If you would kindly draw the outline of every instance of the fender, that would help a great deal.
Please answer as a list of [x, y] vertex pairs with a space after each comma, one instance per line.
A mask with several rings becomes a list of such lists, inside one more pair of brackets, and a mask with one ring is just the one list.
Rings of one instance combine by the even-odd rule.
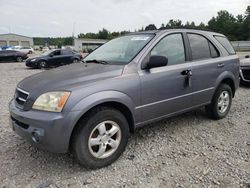
[[234, 84], [234, 88], [237, 89], [238, 87], [236, 82], [234, 81], [238, 79], [235, 78], [235, 76], [232, 72], [226, 71], [224, 71], [224, 72], [220, 74], [216, 80], [214, 86], [215, 84], [215, 89], [214, 93], [218, 87], [223, 80], [227, 79], [231, 79]]
[[86, 97], [81, 100], [73, 107], [71, 111], [79, 111], [77, 119], [76, 117], [73, 125], [75, 125], [80, 118], [89, 110], [94, 107], [100, 104], [107, 102], [117, 102], [122, 104], [127, 107], [130, 111], [133, 117], [134, 122], [136, 123], [136, 118], [137, 120], [139, 115], [135, 110], [135, 105], [133, 101], [127, 94], [117, 91], [112, 90], [114, 91], [103, 91], [96, 93], [93, 94]]

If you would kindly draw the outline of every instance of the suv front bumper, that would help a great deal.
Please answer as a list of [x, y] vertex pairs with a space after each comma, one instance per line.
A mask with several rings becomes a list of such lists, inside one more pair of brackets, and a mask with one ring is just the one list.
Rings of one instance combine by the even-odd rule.
[[10, 118], [10, 124], [13, 130], [19, 135], [24, 138], [33, 145], [44, 150], [56, 153], [66, 153], [69, 147], [70, 137], [78, 116], [79, 111], [61, 113], [40, 111], [36, 110], [24, 111], [16, 107], [13, 99], [9, 104]]

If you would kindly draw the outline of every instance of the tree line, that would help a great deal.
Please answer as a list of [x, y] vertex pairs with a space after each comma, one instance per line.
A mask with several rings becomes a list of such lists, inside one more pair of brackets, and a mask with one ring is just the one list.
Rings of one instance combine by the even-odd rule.
[[[193, 21], [184, 23], [180, 20], [176, 20], [172, 19], [167, 22], [166, 24], [162, 23], [158, 29], [154, 24], [149, 24], [149, 25], [138, 30], [135, 30], [135, 32], [140, 31], [154, 30], [159, 29], [159, 30], [166, 29], [184, 28], [189, 29], [195, 29], [211, 31], [218, 32], [223, 34], [228, 37], [230, 41], [243, 40], [250, 40], [250, 6], [248, 6], [244, 14], [242, 14], [235, 16], [227, 11], [226, 10], [222, 10], [217, 13], [217, 16], [213, 17], [209, 20], [207, 24], [201, 23], [197, 26]], [[104, 39], [109, 40], [127, 33], [132, 31], [111, 32], [104, 28], [96, 33], [80, 33], [77, 38], [100, 39]], [[50, 45], [62, 46], [63, 45], [73, 45], [73, 37], [66, 37], [48, 38], [34, 37], [34, 45], [44, 45], [46, 41]]]

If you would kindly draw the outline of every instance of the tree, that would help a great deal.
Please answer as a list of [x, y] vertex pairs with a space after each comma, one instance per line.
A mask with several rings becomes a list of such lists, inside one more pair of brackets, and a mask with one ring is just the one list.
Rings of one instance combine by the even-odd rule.
[[107, 30], [103, 28], [102, 30], [98, 32], [98, 38], [101, 39], [108, 39], [109, 35], [109, 34], [108, 30]]
[[250, 40], [250, 6], [248, 6], [245, 13], [244, 20], [240, 26], [239, 31], [240, 35], [241, 33], [240, 37], [240, 40]]
[[225, 34], [230, 40], [234, 40], [237, 39], [237, 35], [236, 37], [235, 32], [237, 29], [237, 22], [235, 17], [227, 11], [226, 10], [222, 10], [217, 13], [218, 15], [215, 17], [211, 17], [213, 18], [209, 20], [208, 24], [208, 28], [213, 31], [219, 32]]
[[162, 23], [160, 28], [159, 29], [159, 30], [163, 30], [167, 28], [165, 27], [164, 23]]
[[145, 27], [145, 31], [152, 30], [156, 30], [158, 28], [153, 24], [149, 24], [149, 25]]
[[166, 28], [170, 28], [168, 29], [173, 28], [183, 28], [182, 21], [180, 20], [175, 20], [171, 19], [171, 21], [170, 19], [166, 26]]

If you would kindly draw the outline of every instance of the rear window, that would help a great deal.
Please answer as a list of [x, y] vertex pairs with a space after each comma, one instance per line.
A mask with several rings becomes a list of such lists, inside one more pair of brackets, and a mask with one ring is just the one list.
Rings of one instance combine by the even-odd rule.
[[235, 54], [235, 50], [233, 48], [231, 44], [226, 37], [218, 36], [214, 36], [219, 43], [223, 46], [230, 55], [234, 55]]

